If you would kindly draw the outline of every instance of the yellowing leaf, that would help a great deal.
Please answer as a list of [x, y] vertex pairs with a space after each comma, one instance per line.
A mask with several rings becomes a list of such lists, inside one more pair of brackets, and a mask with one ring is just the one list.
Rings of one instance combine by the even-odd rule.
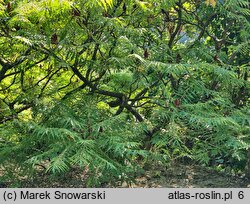
[[147, 9], [147, 5], [148, 3], [147, 2], [137, 1], [136, 0], [137, 5], [143, 10], [146, 11]]
[[112, 7], [113, 5], [113, 0], [99, 0], [98, 2], [100, 6], [102, 6], [107, 12], [107, 8], [109, 7]]
[[191, 8], [191, 4], [187, 2], [186, 1], [183, 5], [184, 8], [188, 10]]
[[210, 4], [214, 7], [216, 6], [216, 1], [214, 0], [210, 0]]
[[109, 6], [110, 7], [114, 6], [113, 5], [113, 0], [106, 0], [106, 2]]
[[206, 5], [211, 5], [213, 7], [217, 6], [216, 5], [216, 0], [206, 0]]

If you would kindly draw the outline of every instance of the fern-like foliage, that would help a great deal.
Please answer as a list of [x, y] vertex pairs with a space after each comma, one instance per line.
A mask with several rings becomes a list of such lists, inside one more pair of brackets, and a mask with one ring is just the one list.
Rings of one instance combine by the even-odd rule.
[[38, 112], [35, 121], [20, 122], [20, 121], [13, 122], [16, 132], [12, 132], [13, 126], [9, 127], [1, 127], [4, 134], [1, 139], [5, 141], [1, 148], [1, 163], [8, 169], [8, 163], [15, 163], [21, 167], [32, 168], [35, 170], [37, 166], [44, 165], [46, 172], [58, 175], [66, 172], [73, 167], [88, 169], [89, 179], [89, 185], [99, 186], [101, 182], [110, 182], [114, 179], [122, 179], [131, 178], [130, 174], [136, 171], [138, 167], [135, 161], [139, 155], [145, 157], [148, 153], [140, 148], [141, 144], [140, 137], [141, 130], [130, 129], [131, 124], [127, 123], [125, 114], [110, 118], [107, 111], [97, 108], [93, 97], [84, 97], [84, 98], [72, 101], [62, 102], [57, 103], [50, 109], [43, 113], [41, 118]]

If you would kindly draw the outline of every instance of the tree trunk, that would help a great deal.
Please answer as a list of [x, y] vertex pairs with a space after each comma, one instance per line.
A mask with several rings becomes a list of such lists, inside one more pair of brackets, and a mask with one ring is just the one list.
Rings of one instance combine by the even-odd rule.
[[250, 150], [249, 148], [247, 155], [247, 159], [246, 172], [246, 177], [250, 179]]

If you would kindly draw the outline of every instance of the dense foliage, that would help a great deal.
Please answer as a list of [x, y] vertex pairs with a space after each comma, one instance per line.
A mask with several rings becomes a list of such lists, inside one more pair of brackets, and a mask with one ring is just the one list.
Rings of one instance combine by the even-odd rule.
[[89, 185], [96, 186], [102, 182], [130, 179], [148, 162], [155, 162], [162, 165], [173, 160], [187, 161], [216, 167], [222, 170], [227, 167], [236, 172], [240, 171], [250, 174], [250, 144], [249, 79], [250, 57], [250, 17], [249, 2], [245, 0], [147, 0], [143, 1], [137, 0], [28, 0], [0, 0], [0, 163], [6, 174], [2, 179], [9, 179], [17, 174], [34, 176], [40, 167], [52, 175], [60, 175], [75, 168], [81, 168], [89, 174]]

